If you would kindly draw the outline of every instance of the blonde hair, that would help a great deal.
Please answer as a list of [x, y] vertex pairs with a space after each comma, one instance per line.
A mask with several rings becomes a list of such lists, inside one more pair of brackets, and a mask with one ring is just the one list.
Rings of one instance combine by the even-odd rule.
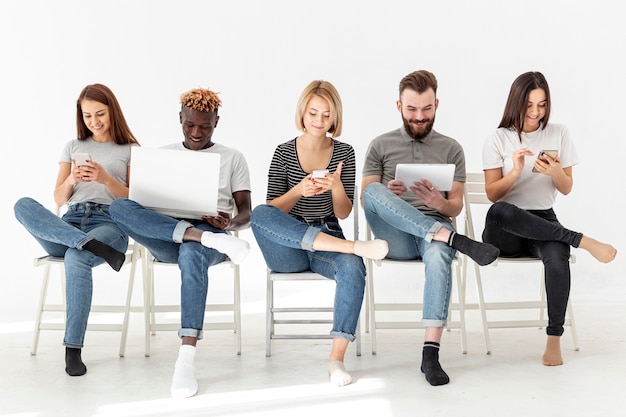
[[340, 136], [342, 131], [342, 104], [341, 99], [337, 90], [330, 82], [321, 80], [314, 80], [302, 92], [298, 101], [295, 119], [297, 130], [304, 131], [305, 127], [303, 123], [303, 117], [307, 106], [312, 96], [318, 96], [324, 99], [328, 102], [330, 109], [330, 114], [331, 126], [328, 132], [335, 138]]
[[221, 106], [221, 101], [217, 94], [219, 94], [208, 89], [196, 88], [181, 94], [180, 99], [181, 105], [188, 108], [199, 111], [212, 112], [217, 112], [219, 106]]

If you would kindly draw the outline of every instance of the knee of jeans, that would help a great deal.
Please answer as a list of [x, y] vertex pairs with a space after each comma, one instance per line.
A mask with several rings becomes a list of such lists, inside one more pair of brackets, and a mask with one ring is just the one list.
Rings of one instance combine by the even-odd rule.
[[14, 205], [14, 212], [16, 212], [20, 211], [26, 207], [23, 207], [29, 204], [29, 203], [33, 201], [33, 199], [29, 197], [23, 197], [19, 199], [18, 199]]
[[434, 242], [424, 254], [422, 258], [425, 263], [436, 264], [441, 263], [446, 264], [450, 264], [454, 258], [456, 250], [441, 242]]
[[251, 222], [255, 222], [267, 215], [270, 211], [271, 211], [276, 208], [275, 207], [267, 204], [261, 204], [256, 207], [252, 210], [250, 218]]
[[343, 256], [341, 262], [336, 266], [341, 270], [343, 275], [351, 277], [355, 277], [358, 286], [365, 285], [366, 268], [362, 258], [358, 256], [354, 255]]
[[186, 261], [197, 262], [204, 257], [203, 251], [205, 247], [201, 243], [192, 241], [188, 241], [183, 243], [179, 246], [179, 255], [178, 253], [179, 264]]
[[88, 270], [86, 269], [92, 270], [90, 269], [97, 264], [99, 259], [104, 264], [104, 260], [96, 256], [90, 252], [86, 250], [79, 250], [75, 248], [69, 248], [65, 253], [64, 258], [64, 262], [67, 270], [68, 269], [79, 267]]
[[544, 243], [541, 249], [541, 258], [544, 264], [552, 262], [559, 263], [565, 263], [569, 262], [570, 254], [570, 246], [566, 243], [554, 241], [545, 242]]
[[118, 198], [113, 200], [109, 206], [109, 214], [112, 218], [119, 217], [117, 216], [119, 213], [123, 213], [126, 209], [124, 207], [129, 200], [125, 198]]
[[509, 203], [500, 201], [492, 204], [489, 208], [487, 214], [487, 218], [492, 218], [501, 219], [506, 217], [511, 214], [510, 208], [514, 206]]

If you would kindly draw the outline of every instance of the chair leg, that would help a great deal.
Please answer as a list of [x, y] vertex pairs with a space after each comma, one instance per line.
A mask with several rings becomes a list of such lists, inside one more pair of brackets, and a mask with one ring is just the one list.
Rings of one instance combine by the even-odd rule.
[[234, 291], [234, 299], [235, 309], [234, 314], [236, 338], [236, 351], [237, 355], [241, 355], [241, 313], [240, 290], [240, 270], [238, 265], [231, 263], [231, 265], [234, 269], [233, 281]]
[[132, 295], [134, 287], [134, 280], [135, 276], [136, 264], [138, 257], [139, 250], [133, 247], [133, 251], [131, 257], [131, 262], [127, 293], [125, 306], [124, 311], [124, 316], [122, 326], [122, 331], [119, 354], [120, 358], [125, 356], [125, 349], [127, 341], [128, 329], [130, 314], [132, 299]]
[[47, 263], [44, 267], [44, 271], [43, 276], [36, 317], [32, 343], [31, 350], [31, 355], [35, 355], [37, 354], [41, 323], [43, 315], [43, 311], [45, 303], [46, 303], [48, 288], [51, 265]]
[[266, 357], [271, 357], [271, 342], [272, 336], [274, 332], [273, 323], [274, 319], [273, 312], [274, 306], [273, 299], [274, 301], [273, 290], [273, 281], [270, 276], [270, 272], [268, 269], [266, 279], [267, 283], [266, 294]]
[[357, 356], [361, 356], [361, 338], [360, 319], [357, 323], [356, 334], [356, 354]]
[[[472, 261], [474, 265], [477, 293], [478, 298], [479, 310], [480, 311], [483, 330], [483, 334], [485, 343], [486, 351], [487, 354], [491, 354], [491, 345], [490, 340], [488, 323], [482, 283], [481, 275], [480, 270], [480, 266]], [[468, 261], [467, 257], [465, 261]]]
[[[457, 260], [455, 270], [457, 278], [458, 304], [461, 341], [461, 346], [462, 354], [467, 354], [467, 339], [465, 321], [465, 304], [466, 284], [465, 275], [461, 273], [461, 269], [459, 264], [460, 260]], [[461, 261], [468, 261], [464, 259]]]
[[566, 315], [567, 316], [565, 317], [569, 319], [570, 329], [571, 330], [574, 344], [574, 350], [579, 352], [580, 348], [579, 343], [576, 326], [574, 316], [574, 312], [573, 307], [571, 303], [572, 302], [568, 300]]
[[151, 256], [148, 251], [144, 248], [142, 265], [143, 273], [143, 288], [144, 308], [145, 350], [144, 356], [149, 358], [150, 354], [151, 321], [151, 316], [153, 312], [153, 301], [152, 276], [152, 272], [151, 270], [152, 264], [148, 258]]
[[371, 259], [367, 259], [367, 269], [366, 280], [367, 278], [366, 287], [370, 289], [367, 293], [367, 302], [369, 309], [370, 332], [371, 334], [371, 349], [372, 355], [376, 355], [377, 351], [376, 328], [376, 318], [374, 290], [374, 284], [373, 263]]

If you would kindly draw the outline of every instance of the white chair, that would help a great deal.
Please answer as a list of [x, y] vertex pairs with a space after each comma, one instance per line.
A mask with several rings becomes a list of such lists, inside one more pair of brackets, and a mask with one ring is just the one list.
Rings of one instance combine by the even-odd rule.
[[[143, 261], [145, 339], [145, 357], [150, 356], [151, 335], [155, 335], [157, 331], [178, 331], [180, 327], [180, 314], [178, 314], [175, 321], [164, 319], [157, 323], [157, 315], [167, 315], [173, 313], [181, 313], [180, 303], [174, 304], [157, 304], [155, 294], [155, 267], [159, 266], [170, 267], [175, 267], [178, 273], [177, 264], [158, 261], [152, 255], [148, 249], [142, 247]], [[205, 317], [203, 330], [232, 330], [235, 334], [237, 355], [241, 355], [241, 314], [240, 291], [240, 267], [228, 259], [221, 263], [210, 267], [210, 282], [221, 278], [215, 270], [226, 266], [232, 270], [233, 290], [232, 298], [222, 303], [209, 302], [211, 290], [207, 296], [207, 303], [205, 307]], [[238, 237], [238, 231], [233, 234]]]
[[[485, 302], [481, 274], [481, 268], [478, 264], [474, 263], [479, 312], [480, 311], [487, 354], [491, 354], [491, 343], [489, 335], [489, 329], [502, 328], [520, 328], [531, 327], [542, 328], [546, 326], [545, 311], [547, 307], [544, 280], [545, 278], [543, 264], [539, 259], [530, 257], [510, 258], [500, 257], [489, 266], [497, 266], [501, 264], [510, 264], [518, 268], [524, 265], [535, 265], [541, 271], [537, 273], [539, 288], [538, 298], [529, 300], [511, 300], [495, 302]], [[484, 173], [467, 173], [466, 186], [466, 208], [465, 227], [467, 236], [476, 240], [471, 208], [472, 205], [484, 205], [488, 207], [492, 202], [487, 198], [485, 188]], [[534, 319], [519, 318], [506, 320], [499, 318], [488, 319], [488, 311], [503, 311], [516, 312], [523, 310], [538, 310], [538, 316]], [[570, 327], [574, 342], [574, 349], [579, 351], [579, 345], [571, 300], [568, 300], [565, 325]], [[570, 257], [570, 263], [575, 263], [575, 257], [572, 253]], [[466, 275], [467, 264], [462, 272]], [[501, 279], [507, 279], [503, 275]]]
[[[332, 325], [333, 321], [332, 316], [334, 310], [332, 305], [319, 306], [276, 306], [276, 283], [318, 281], [328, 285], [335, 283], [331, 280], [311, 271], [306, 271], [295, 273], [279, 273], [267, 269], [266, 278], [267, 285], [266, 298], [266, 356], [271, 357], [272, 340], [277, 339], [330, 339], [331, 337], [328, 331], [325, 333], [313, 332], [315, 325]], [[355, 186], [355, 200], [353, 214], [353, 240], [358, 239], [358, 191]], [[307, 333], [279, 332], [276, 325], [286, 328], [293, 329], [295, 324], [303, 330], [304, 325], [311, 331]], [[357, 324], [356, 335], [356, 355], [361, 356], [360, 324]], [[301, 317], [306, 313], [306, 318], [292, 318], [296, 316]]]
[[[392, 266], [398, 267], [404, 270], [413, 269], [424, 269], [424, 264], [421, 259], [409, 260], [397, 260], [385, 258], [381, 260], [367, 260], [366, 317], [369, 321], [367, 328], [371, 333], [371, 346], [373, 355], [377, 355], [377, 329], [421, 329], [425, 328], [417, 314], [418, 311], [423, 311], [423, 302], [393, 302], [389, 296], [385, 303], [376, 301], [375, 281], [374, 274], [375, 269], [389, 266], [386, 272], [390, 273]], [[455, 284], [457, 291], [457, 302], [450, 302], [448, 314], [447, 330], [459, 329], [461, 338], [461, 350], [463, 354], [467, 353], [467, 344], [465, 316], [465, 300], [466, 284], [465, 277], [462, 273], [462, 267], [466, 261], [464, 255], [457, 253], [452, 262], [453, 283], [456, 276]], [[389, 288], [394, 280], [394, 276], [387, 276], [384, 284]], [[372, 239], [372, 232], [368, 224], [365, 235], [368, 240]], [[453, 312], [458, 313], [458, 319], [453, 319]], [[396, 299], [401, 294], [396, 294], [392, 299]], [[456, 224], [455, 218], [452, 224]]]
[[[37, 355], [40, 332], [44, 330], [65, 330], [66, 294], [65, 296], [66, 280], [64, 262], [64, 258], [47, 255], [34, 259], [34, 266], [44, 268], [42, 284], [37, 309], [31, 351], [31, 355]], [[123, 357], [125, 353], [130, 312], [139, 310], [131, 308], [132, 294], [134, 282], [136, 263], [140, 258], [140, 250], [136, 245], [131, 243], [128, 248], [124, 265], [131, 264], [130, 269], [125, 304], [116, 305], [92, 304], [90, 313], [123, 313], [122, 323], [88, 323], [87, 331], [121, 331], [121, 336], [119, 356]], [[61, 291], [61, 302], [48, 302], [48, 291], [52, 267], [57, 267]], [[43, 316], [47, 313], [51, 313], [56, 319], [48, 319]]]

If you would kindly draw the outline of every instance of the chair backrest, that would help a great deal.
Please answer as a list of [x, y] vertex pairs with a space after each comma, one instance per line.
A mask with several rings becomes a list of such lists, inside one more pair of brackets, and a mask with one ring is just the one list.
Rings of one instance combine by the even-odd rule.
[[473, 204], [480, 204], [489, 205], [493, 203], [488, 198], [485, 189], [484, 173], [480, 172], [481, 173], [467, 173], [466, 175], [464, 203], [465, 214], [464, 221], [465, 234], [472, 239], [476, 239], [472, 215], [471, 206]]

